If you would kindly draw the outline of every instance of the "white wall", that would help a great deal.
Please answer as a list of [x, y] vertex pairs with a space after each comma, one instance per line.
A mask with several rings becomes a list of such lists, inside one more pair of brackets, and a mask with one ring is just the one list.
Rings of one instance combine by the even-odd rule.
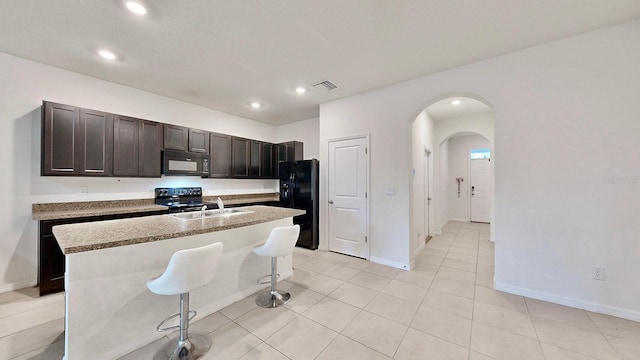
[[[465, 135], [461, 136], [454, 136], [449, 139], [449, 150], [448, 173], [447, 183], [448, 191], [446, 191], [448, 215], [448, 220], [469, 221], [470, 180], [469, 169], [469, 151], [474, 148], [489, 148], [490, 144], [488, 140], [481, 136], [477, 135]], [[457, 193], [457, 184], [455, 180], [458, 176], [464, 179], [460, 186], [460, 197]]]
[[[446, 94], [457, 93], [477, 94], [495, 110], [495, 195], [496, 287], [515, 293], [640, 320], [640, 285], [636, 275], [640, 272], [637, 212], [640, 201], [640, 153], [637, 149], [640, 124], [637, 120], [637, 99], [640, 89], [640, 20], [539, 46], [321, 105], [320, 112], [320, 145], [322, 162], [328, 139], [365, 133], [371, 133], [371, 249], [376, 255], [395, 262], [406, 261], [410, 242], [409, 211], [411, 123], [425, 107]], [[591, 280], [591, 269], [595, 266], [606, 267], [606, 281]], [[321, 210], [326, 211], [326, 170], [323, 166], [323, 176]], [[392, 200], [384, 196], [384, 184], [395, 184], [397, 191]], [[326, 222], [322, 231], [326, 242]]]
[[[78, 74], [0, 53], [0, 161], [4, 170], [0, 180], [0, 185], [5, 195], [5, 205], [0, 211], [0, 228], [2, 232], [0, 244], [0, 292], [36, 284], [37, 274], [37, 222], [31, 219], [31, 206], [33, 202], [82, 201], [131, 198], [153, 198], [153, 193], [146, 191], [158, 186], [202, 186], [206, 193], [229, 193], [274, 191], [277, 187], [277, 180], [234, 180], [202, 179], [194, 177], [169, 177], [156, 179], [40, 177], [40, 130], [42, 101], [46, 100], [192, 127], [267, 141], [275, 141], [277, 131], [274, 126], [230, 115]], [[89, 194], [85, 196], [78, 195], [78, 186], [88, 186]]]
[[[412, 191], [410, 196], [412, 209], [411, 213], [412, 217], [411, 225], [411, 250], [410, 259], [413, 260], [416, 253], [424, 247], [424, 240], [427, 235], [424, 230], [429, 227], [425, 223], [425, 176], [429, 175], [432, 180], [433, 176], [433, 162], [430, 163], [430, 171], [425, 171], [424, 161], [425, 149], [432, 153], [434, 146], [434, 122], [429, 116], [427, 112], [423, 111], [418, 116], [412, 124], [412, 168], [411, 185]], [[433, 188], [431, 182], [429, 187]]]
[[434, 157], [437, 173], [435, 177], [435, 188], [436, 190], [433, 195], [434, 202], [437, 204], [436, 209], [435, 227], [434, 232], [437, 235], [442, 234], [442, 227], [448, 222], [449, 216], [449, 211], [447, 198], [447, 194], [453, 189], [448, 180], [449, 178], [449, 139], [441, 142]]
[[282, 125], [277, 128], [276, 141], [277, 143], [295, 140], [304, 142], [303, 150], [304, 154], [303, 155], [304, 159], [313, 159], [311, 158], [319, 159], [319, 118], [315, 118], [288, 124]]

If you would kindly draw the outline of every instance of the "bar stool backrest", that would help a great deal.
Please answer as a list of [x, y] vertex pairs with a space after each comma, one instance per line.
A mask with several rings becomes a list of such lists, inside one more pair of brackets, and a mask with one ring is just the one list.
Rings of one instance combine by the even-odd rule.
[[189, 292], [200, 287], [202, 287], [209, 283], [214, 277], [223, 252], [223, 244], [219, 242], [196, 248], [180, 250], [174, 253], [171, 257], [168, 265], [163, 274], [158, 277], [147, 282], [147, 287], [154, 293], [162, 295], [175, 295]]
[[300, 225], [294, 225], [287, 227], [277, 227], [272, 230], [264, 245], [261, 246], [254, 249], [254, 252], [258, 255], [272, 257], [283, 256], [292, 253], [294, 247], [298, 239], [300, 231]]

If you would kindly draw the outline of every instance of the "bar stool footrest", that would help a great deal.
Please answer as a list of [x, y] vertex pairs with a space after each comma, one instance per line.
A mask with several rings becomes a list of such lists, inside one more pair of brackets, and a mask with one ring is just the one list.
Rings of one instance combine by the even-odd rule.
[[[271, 274], [269, 274], [262, 277], [257, 280], [257, 284], [262, 285], [267, 284], [271, 284]], [[276, 274], [276, 279], [278, 279], [280, 278], [280, 274]], [[266, 281], [262, 279], [264, 279], [269, 279]]]
[[[166, 318], [157, 325], [156, 329], [158, 332], [162, 332], [175, 329], [179, 329], [180, 327], [179, 325], [168, 327], [162, 328], [163, 325], [167, 322], [177, 317], [179, 318], [181, 313], [177, 313]], [[197, 312], [194, 310], [190, 311], [189, 312], [189, 322], [191, 322], [191, 320], [197, 316]]]

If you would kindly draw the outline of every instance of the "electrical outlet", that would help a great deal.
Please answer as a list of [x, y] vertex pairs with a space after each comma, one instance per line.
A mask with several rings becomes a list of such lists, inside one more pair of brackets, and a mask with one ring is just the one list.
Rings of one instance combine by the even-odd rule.
[[80, 186], [78, 191], [80, 195], [87, 195], [88, 193], [88, 187], [86, 186]]
[[600, 267], [594, 267], [592, 273], [592, 278], [598, 280], [604, 280], [604, 268]]

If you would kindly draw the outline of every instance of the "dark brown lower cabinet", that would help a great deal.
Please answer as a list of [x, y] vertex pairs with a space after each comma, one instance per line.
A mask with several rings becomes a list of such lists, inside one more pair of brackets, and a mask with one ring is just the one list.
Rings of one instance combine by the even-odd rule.
[[39, 245], [38, 256], [39, 260], [38, 271], [39, 296], [49, 294], [64, 291], [65, 258], [53, 234], [52, 227], [58, 225], [109, 220], [154, 215], [158, 215], [168, 213], [166, 210], [146, 212], [98, 216], [69, 219], [49, 220], [39, 221]]

